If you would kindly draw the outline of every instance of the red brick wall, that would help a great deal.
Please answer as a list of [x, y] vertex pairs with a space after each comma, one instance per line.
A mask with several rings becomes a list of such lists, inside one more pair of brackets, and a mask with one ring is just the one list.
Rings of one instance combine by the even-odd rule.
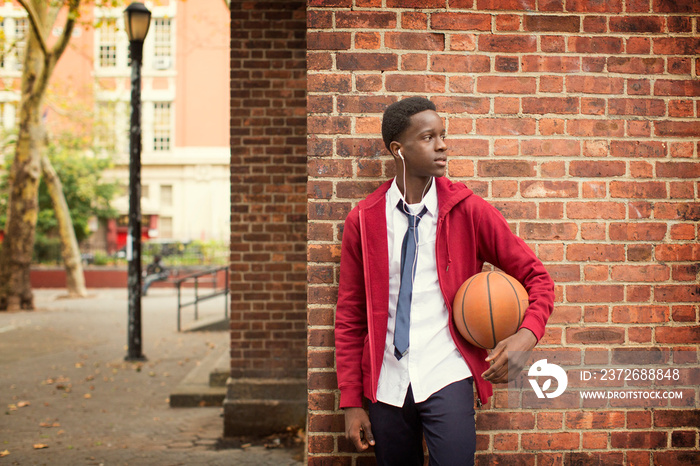
[[[629, 348], [684, 348], [696, 362], [700, 330], [698, 319], [700, 247], [697, 242], [700, 217], [698, 143], [700, 132], [700, 60], [700, 2], [686, 0], [308, 0], [308, 150], [309, 410], [308, 451], [310, 464], [368, 464], [373, 458], [355, 454], [344, 438], [334, 368], [333, 329], [342, 224], [351, 207], [393, 173], [393, 164], [380, 139], [380, 116], [387, 104], [407, 95], [430, 96], [446, 119], [451, 158], [447, 176], [462, 181], [497, 207], [544, 262], [556, 282], [556, 308], [540, 347], [578, 352], [586, 348], [619, 345]], [[699, 418], [697, 384], [683, 403], [634, 409], [514, 411], [494, 401], [477, 413], [479, 464], [610, 464], [697, 464]]]
[[306, 134], [305, 29], [305, 3], [298, 1], [249, 2], [234, 0], [231, 4], [231, 296], [231, 357], [232, 377], [291, 377], [304, 378], [306, 373]]

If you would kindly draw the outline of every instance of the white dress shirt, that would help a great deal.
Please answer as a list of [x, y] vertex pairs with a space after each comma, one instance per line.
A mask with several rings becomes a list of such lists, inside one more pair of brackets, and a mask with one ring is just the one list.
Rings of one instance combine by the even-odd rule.
[[[438, 214], [438, 201], [434, 181], [421, 203], [407, 206], [414, 215], [420, 213], [424, 206], [428, 209], [418, 225], [417, 259], [410, 314], [409, 348], [407, 354], [398, 361], [394, 354], [394, 332], [401, 275], [400, 269], [402, 241], [408, 227], [408, 218], [396, 206], [402, 197], [395, 178], [386, 195], [386, 210], [389, 262], [389, 314], [383, 361], [378, 383], [377, 400], [398, 407], [403, 406], [410, 383], [416, 403], [423, 402], [434, 393], [452, 383], [471, 376], [471, 372], [458, 350], [449, 332], [448, 323], [450, 317], [438, 281], [435, 246]], [[410, 263], [414, 258], [406, 258]]]

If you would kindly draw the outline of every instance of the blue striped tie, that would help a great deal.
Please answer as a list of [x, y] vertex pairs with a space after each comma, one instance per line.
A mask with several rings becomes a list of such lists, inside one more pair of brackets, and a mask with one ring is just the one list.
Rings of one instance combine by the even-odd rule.
[[417, 227], [422, 217], [427, 211], [427, 207], [424, 207], [418, 215], [413, 215], [409, 213], [403, 201], [399, 200], [397, 207], [400, 211], [406, 215], [408, 219], [408, 228], [403, 239], [401, 254], [401, 279], [397, 305], [394, 337], [395, 357], [400, 360], [408, 351], [409, 344], [410, 312], [412, 296], [413, 282], [415, 275], [414, 263], [416, 259], [418, 234]]

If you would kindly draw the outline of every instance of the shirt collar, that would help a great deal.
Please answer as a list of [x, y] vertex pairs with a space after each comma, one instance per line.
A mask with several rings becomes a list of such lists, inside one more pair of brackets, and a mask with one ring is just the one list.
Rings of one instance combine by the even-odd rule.
[[[419, 206], [418, 211], [422, 209], [423, 204], [426, 208], [431, 215], [436, 216], [438, 211], [438, 204], [435, 178], [433, 178], [431, 185]], [[399, 200], [402, 200], [402, 196], [400, 191], [396, 182], [396, 178], [395, 177], [387, 193], [387, 200], [392, 206], [396, 206]]]

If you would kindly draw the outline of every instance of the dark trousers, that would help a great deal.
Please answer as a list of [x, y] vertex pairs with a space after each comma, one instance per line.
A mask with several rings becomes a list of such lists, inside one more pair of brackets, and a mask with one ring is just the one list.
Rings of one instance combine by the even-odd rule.
[[428, 448], [431, 466], [473, 465], [476, 446], [475, 419], [472, 378], [468, 378], [451, 384], [432, 395], [425, 402], [415, 403], [410, 385], [403, 407], [396, 407], [379, 402], [370, 404], [369, 414], [375, 441], [375, 454], [379, 465], [412, 466], [420, 466], [424, 465], [423, 445], [422, 441], [424, 436]]

